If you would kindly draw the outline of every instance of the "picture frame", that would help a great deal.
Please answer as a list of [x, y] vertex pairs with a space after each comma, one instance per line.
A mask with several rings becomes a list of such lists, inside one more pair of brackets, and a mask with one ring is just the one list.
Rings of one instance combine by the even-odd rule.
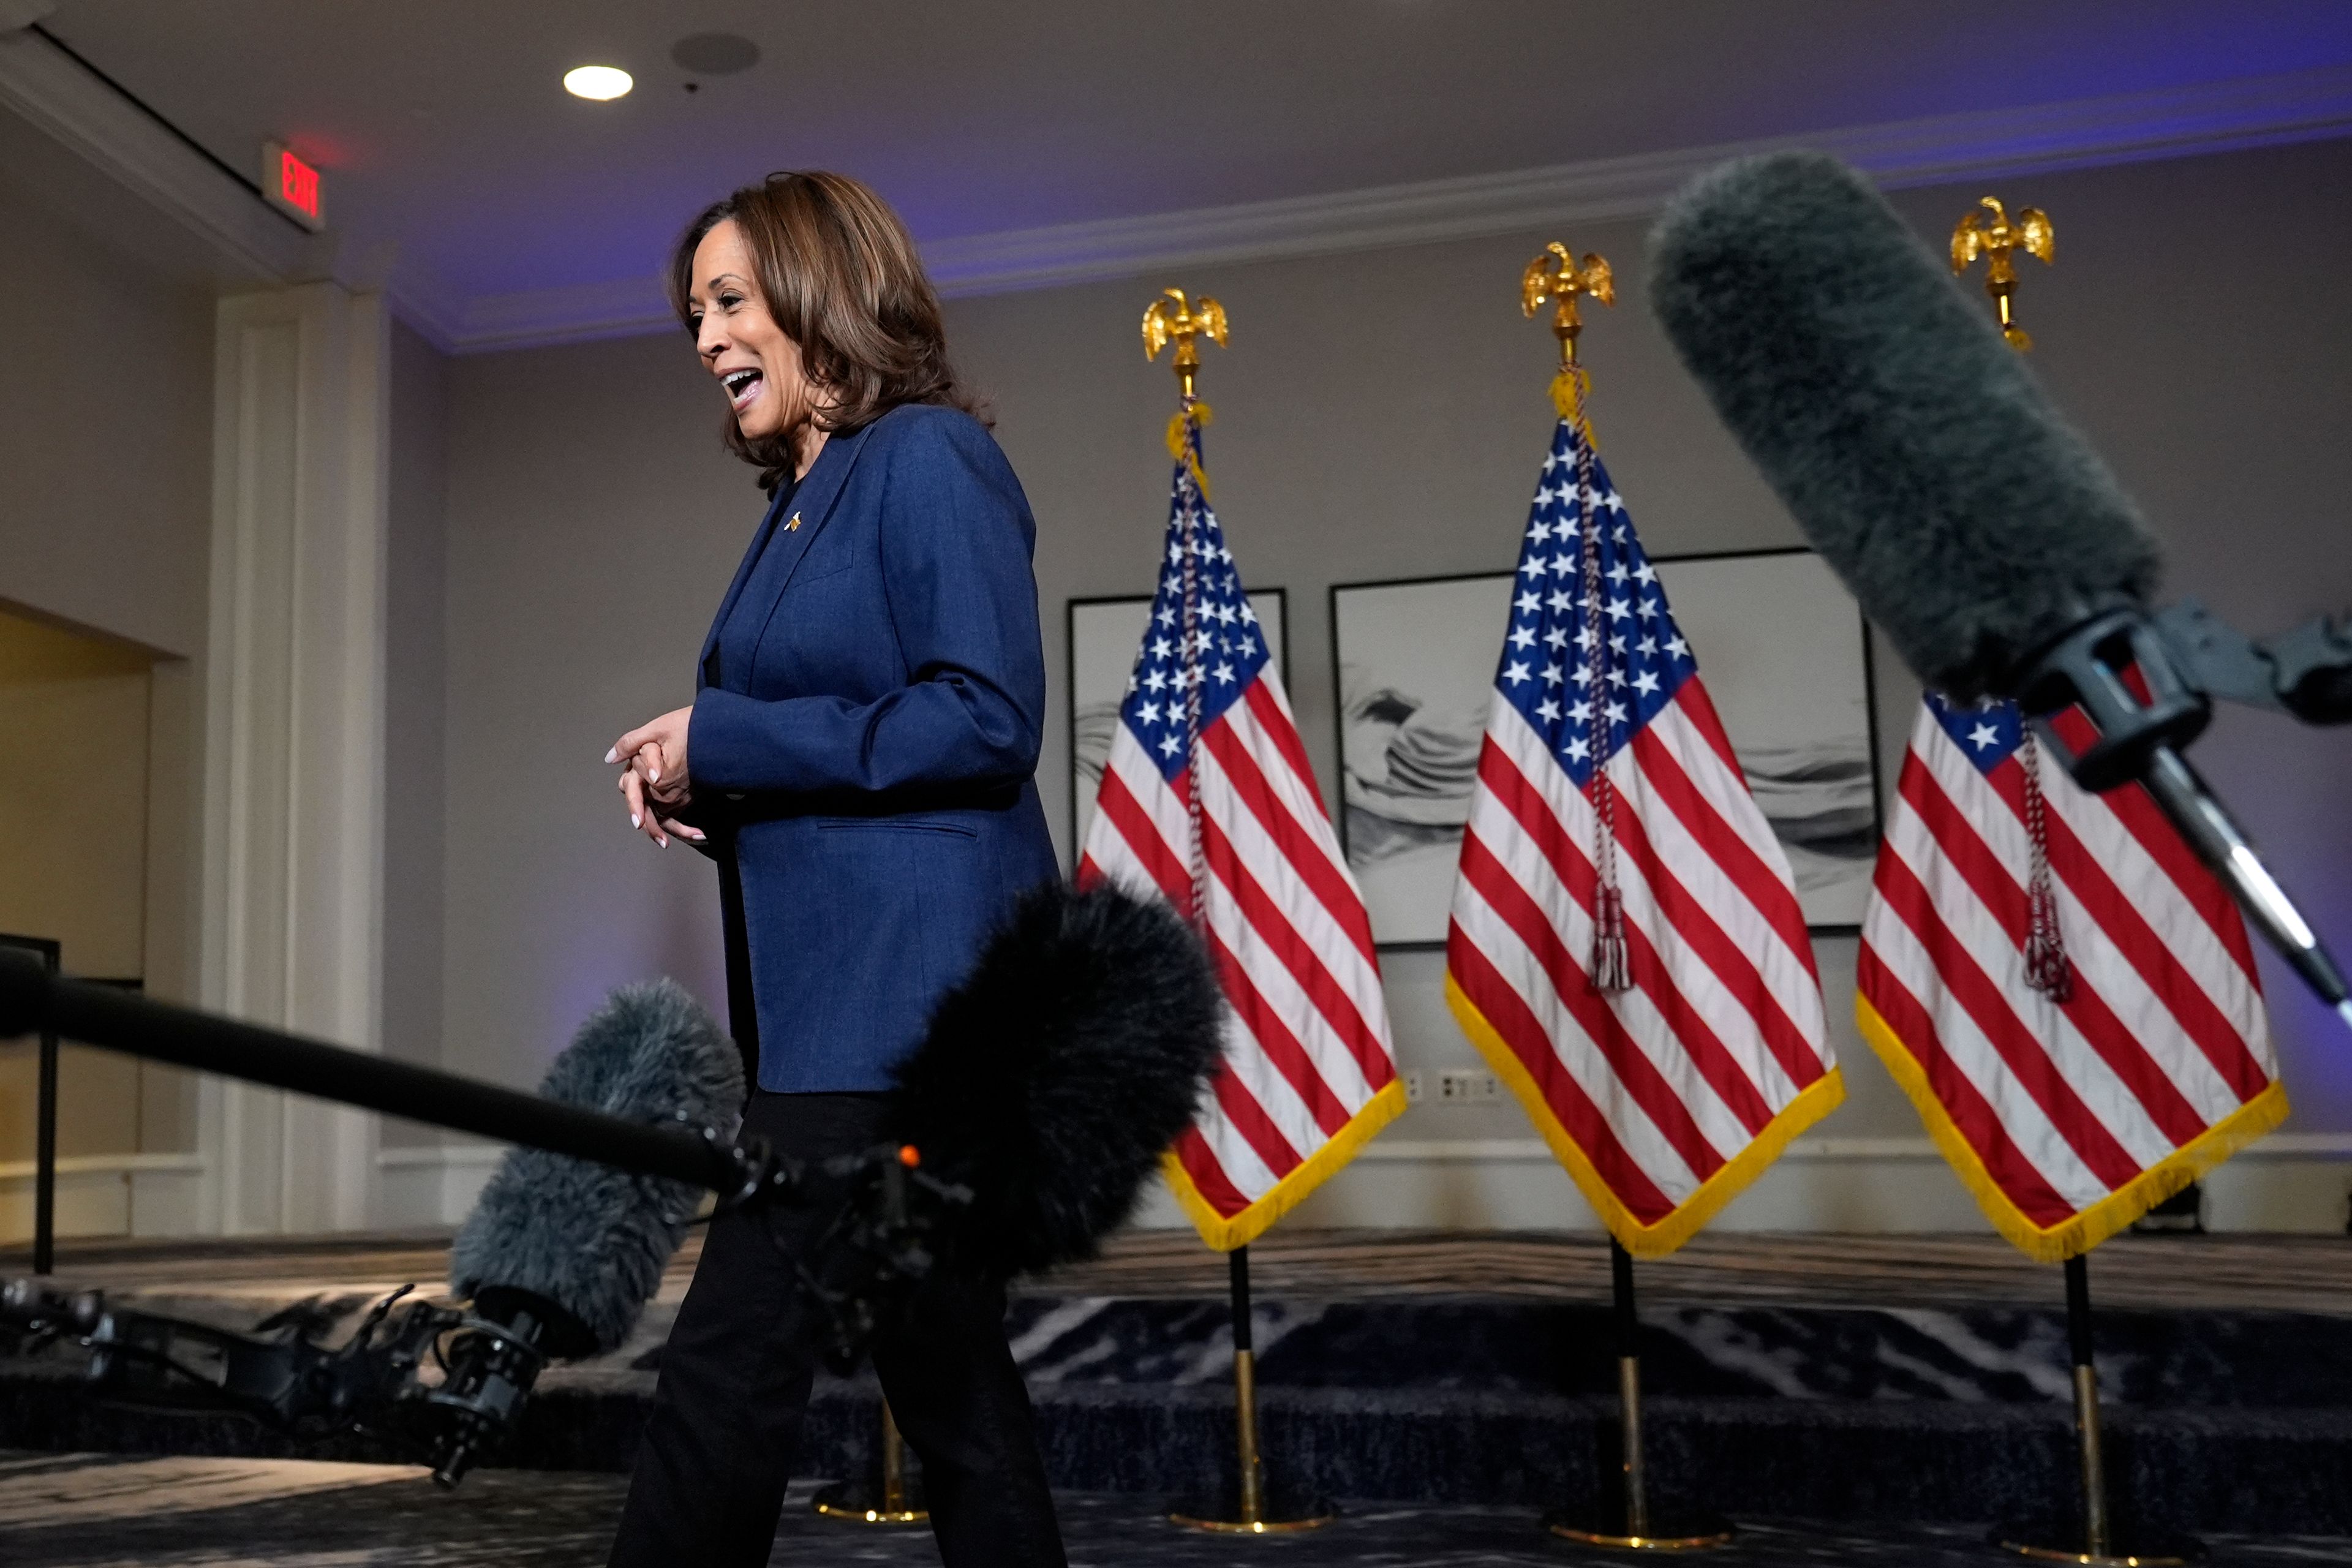
[[[1082, 854], [1102, 771], [1154, 600], [1151, 595], [1071, 598], [1066, 603], [1068, 795], [1072, 860]], [[1286, 591], [1276, 586], [1244, 590], [1274, 654], [1276, 671], [1288, 685]]]
[[[1860, 608], [1814, 551], [1799, 547], [1652, 556], [1664, 590], [1754, 793], [1791, 864], [1810, 932], [1831, 936], [1858, 933], [1884, 820], [1873, 647]], [[1341, 777], [1340, 842], [1364, 894], [1380, 946], [1421, 949], [1444, 945], [1455, 866], [1510, 607], [1511, 571], [1336, 584], [1329, 588], [1334, 709]]]

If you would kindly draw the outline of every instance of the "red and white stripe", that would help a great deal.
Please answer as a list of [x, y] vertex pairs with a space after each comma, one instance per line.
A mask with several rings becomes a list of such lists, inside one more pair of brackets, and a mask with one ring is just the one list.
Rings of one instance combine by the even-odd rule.
[[1562, 769], [1517, 708], [1498, 694], [1485, 740], [1449, 931], [1448, 980], [1458, 1015], [1513, 1087], [1618, 1239], [1637, 1255], [1662, 1256], [1687, 1238], [1797, 1130], [1834, 1105], [1838, 1090], [1811, 949], [1786, 858], [1753, 797], [1696, 675], [1607, 764], [1614, 793], [1615, 861], [1631, 958], [1632, 987], [1611, 995], [1591, 985], [1596, 822], [1591, 798]]
[[[1201, 793], [1200, 841], [1207, 941], [1228, 996], [1225, 1064], [1194, 1126], [1180, 1138], [1169, 1166], [1171, 1184], [1212, 1246], [1244, 1246], [1290, 1207], [1402, 1105], [1368, 912], [1339, 847], [1277, 676], [1270, 664], [1202, 734], [1192, 772]], [[1127, 724], [1118, 726], [1077, 874], [1082, 885], [1102, 879], [1190, 910], [1193, 896], [1192, 825], [1183, 772], [1171, 784]]]
[[[1924, 707], [1900, 777], [1899, 800], [1881, 850], [1859, 961], [1863, 1027], [1914, 1098], [1998, 1227], [2036, 1256], [2061, 1258], [2085, 1250], [2284, 1114], [2251, 944], [2235, 905], [2137, 784], [2093, 795], [2051, 763], [2041, 766], [2051, 882], [2073, 974], [2072, 994], [2062, 1004], [2026, 984], [2023, 952], [2031, 869], [2023, 749], [1986, 773]], [[2061, 736], [2077, 747], [2093, 739], [2087, 721], [2067, 714]]]

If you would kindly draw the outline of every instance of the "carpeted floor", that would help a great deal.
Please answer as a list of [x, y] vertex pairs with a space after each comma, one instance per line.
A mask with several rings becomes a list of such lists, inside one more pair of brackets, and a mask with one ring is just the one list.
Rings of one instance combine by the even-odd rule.
[[[1719, 1507], [1867, 1521], [1826, 1557], [1769, 1530], [1726, 1563], [1979, 1561], [1980, 1529], [1943, 1524], [2072, 1493], [2061, 1270], [2027, 1264], [1997, 1237], [1718, 1236], [1642, 1270], [1651, 1468], [1667, 1489], [1706, 1477]], [[1588, 1236], [1286, 1231], [1255, 1247], [1260, 1423], [1286, 1472], [1349, 1496], [1391, 1500], [1329, 1534], [1246, 1548], [1318, 1562], [1509, 1563], [1575, 1560], [1528, 1531], [1533, 1505], [1591, 1488], [1614, 1410], [1605, 1242]], [[110, 1461], [79, 1458], [55, 1472], [96, 1497], [200, 1489], [271, 1526], [149, 1530], [139, 1541], [59, 1525], [0, 1540], [0, 1568], [18, 1563], [232, 1562], [223, 1542], [289, 1542], [277, 1562], [593, 1562], [634, 1447], [661, 1345], [698, 1253], [689, 1244], [632, 1340], [608, 1358], [551, 1368], [494, 1471], [454, 1500], [386, 1480], [399, 1470], [283, 1470], [247, 1503], [236, 1489], [263, 1456], [388, 1459], [400, 1451], [365, 1441], [290, 1447], [236, 1422], [129, 1413], [83, 1397], [61, 1352], [0, 1371], [0, 1447], [181, 1456], [196, 1469], [101, 1472]], [[2116, 1238], [2093, 1260], [2103, 1394], [2109, 1408], [2111, 1496], [2138, 1517], [2214, 1532], [2259, 1525], [2352, 1536], [2352, 1365], [2340, 1352], [2352, 1301], [2352, 1239], [2266, 1237]], [[1026, 1284], [1008, 1323], [1036, 1404], [1050, 1474], [1067, 1489], [1080, 1561], [1222, 1563], [1236, 1543], [1171, 1537], [1153, 1521], [1150, 1494], [1231, 1472], [1225, 1261], [1184, 1234], [1118, 1237], [1097, 1262]], [[74, 1243], [59, 1277], [155, 1310], [240, 1327], [309, 1297], [354, 1313], [383, 1289], [446, 1271], [446, 1238], [413, 1234], [201, 1243]], [[812, 1411], [808, 1462], [835, 1474], [867, 1464], [878, 1417], [870, 1384], [824, 1383]], [[789, 1562], [929, 1562], [923, 1543], [869, 1540], [795, 1514]], [[353, 1493], [347, 1505], [307, 1500], [306, 1486]], [[2347, 1542], [2331, 1542], [2312, 1560], [2352, 1563]], [[538, 1527], [532, 1497], [565, 1500]]]
[[[419, 1469], [296, 1461], [0, 1455], [0, 1561], [12, 1568], [590, 1568], [601, 1563], [625, 1482], [611, 1475], [481, 1471], [453, 1494], [437, 1490]], [[1530, 1510], [1362, 1507], [1320, 1531], [1249, 1541], [1194, 1534], [1171, 1528], [1143, 1499], [1068, 1495], [1060, 1500], [1073, 1568], [1171, 1568], [1260, 1563], [1392, 1568], [1497, 1568], [1626, 1562], [1625, 1557], [1580, 1549], [1542, 1535]], [[2011, 1559], [1989, 1549], [1981, 1528], [1842, 1527], [1777, 1523], [1748, 1525], [1735, 1547], [1700, 1559], [1727, 1568], [1822, 1568], [1826, 1565], [1900, 1564], [1905, 1568], [1984, 1568]], [[938, 1562], [927, 1531], [866, 1527], [823, 1521], [807, 1510], [808, 1486], [794, 1489], [772, 1565], [926, 1564]], [[2213, 1568], [2284, 1568], [2352, 1561], [2352, 1540], [2309, 1537], [2264, 1541], [2215, 1538], [2208, 1542]]]

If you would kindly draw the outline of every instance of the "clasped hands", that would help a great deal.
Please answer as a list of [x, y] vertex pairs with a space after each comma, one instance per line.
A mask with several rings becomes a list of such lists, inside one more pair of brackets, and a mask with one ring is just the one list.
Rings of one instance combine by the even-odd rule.
[[623, 766], [618, 784], [626, 802], [633, 827], [665, 848], [671, 834], [698, 843], [707, 837], [700, 829], [676, 820], [676, 814], [691, 800], [688, 756], [688, 737], [693, 709], [677, 709], [622, 735], [604, 756], [605, 763]]

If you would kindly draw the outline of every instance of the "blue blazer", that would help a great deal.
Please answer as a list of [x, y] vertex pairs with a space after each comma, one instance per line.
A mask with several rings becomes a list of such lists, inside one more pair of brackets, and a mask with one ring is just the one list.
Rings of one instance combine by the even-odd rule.
[[1035, 524], [1014, 473], [986, 429], [962, 412], [902, 405], [859, 431], [833, 434], [803, 479], [763, 517], [704, 646], [687, 753], [697, 821], [712, 831], [729, 910], [730, 1005], [739, 1037], [747, 1031], [742, 984], [756, 1024], [757, 1083], [772, 1092], [875, 1090], [887, 1087], [889, 1068], [917, 1043], [936, 1001], [969, 972], [985, 938], [1022, 892], [1058, 872], [1034, 777], [1043, 731], [1045, 681], [1032, 558]]

